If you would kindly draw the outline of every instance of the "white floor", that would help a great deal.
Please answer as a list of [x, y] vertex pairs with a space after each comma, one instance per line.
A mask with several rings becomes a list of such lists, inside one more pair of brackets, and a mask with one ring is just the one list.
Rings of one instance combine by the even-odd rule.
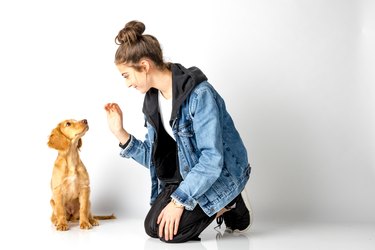
[[70, 231], [62, 232], [57, 232], [48, 220], [42, 221], [25, 221], [20, 225], [8, 225], [1, 234], [0, 249], [23, 249], [27, 247], [33, 249], [112, 249], [147, 249], [156, 250], [161, 249], [208, 250], [222, 250], [227, 249], [231, 250], [286, 249], [298, 249], [307, 250], [311, 249], [370, 250], [375, 250], [375, 224], [335, 224], [295, 223], [266, 223], [254, 222], [252, 229], [245, 234], [226, 234], [222, 228], [218, 231], [214, 230], [215, 222], [202, 233], [200, 242], [191, 242], [180, 244], [167, 244], [155, 239], [150, 238], [143, 232], [143, 219], [118, 218], [110, 221], [101, 221], [100, 225], [90, 230], [80, 230], [77, 224], [71, 225]]

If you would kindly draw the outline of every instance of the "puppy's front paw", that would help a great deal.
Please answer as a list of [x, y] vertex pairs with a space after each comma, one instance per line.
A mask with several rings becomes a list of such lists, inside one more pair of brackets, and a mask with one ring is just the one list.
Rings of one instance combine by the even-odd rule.
[[61, 231], [67, 231], [69, 228], [67, 223], [57, 223], [56, 226], [56, 230]]
[[83, 229], [91, 229], [92, 227], [92, 225], [87, 221], [80, 221], [80, 228]]

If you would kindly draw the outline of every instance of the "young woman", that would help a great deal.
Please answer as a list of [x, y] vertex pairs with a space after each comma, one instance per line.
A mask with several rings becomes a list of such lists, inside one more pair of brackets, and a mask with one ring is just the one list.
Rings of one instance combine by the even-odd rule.
[[106, 103], [105, 108], [110, 130], [120, 142], [121, 157], [133, 159], [150, 170], [152, 184], [151, 191], [151, 206], [144, 223], [146, 234], [166, 242], [185, 242], [191, 240], [199, 240], [200, 233], [216, 218], [220, 225], [223, 220], [228, 230], [243, 231], [249, 228], [251, 224], [250, 207], [247, 207], [241, 194], [249, 178], [251, 169], [248, 161], [246, 149], [229, 113], [227, 112], [224, 101], [207, 79], [203, 72], [197, 67], [186, 68], [180, 64], [164, 62], [161, 48], [157, 39], [151, 35], [143, 34], [146, 25], [138, 21], [130, 21], [120, 30], [115, 40], [119, 46], [115, 55], [115, 63], [127, 86], [135, 88], [145, 94], [143, 112], [148, 133], [143, 141], [136, 138], [124, 129], [122, 111], [117, 103]]

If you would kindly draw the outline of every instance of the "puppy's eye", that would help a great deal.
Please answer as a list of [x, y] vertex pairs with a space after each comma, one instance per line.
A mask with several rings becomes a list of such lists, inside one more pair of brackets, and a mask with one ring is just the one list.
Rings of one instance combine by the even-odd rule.
[[67, 127], [71, 126], [71, 124], [72, 123], [68, 122], [64, 125]]

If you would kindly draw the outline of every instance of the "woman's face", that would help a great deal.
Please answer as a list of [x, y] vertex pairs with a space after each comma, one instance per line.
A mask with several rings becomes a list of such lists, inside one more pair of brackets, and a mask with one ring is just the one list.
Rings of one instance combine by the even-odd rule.
[[141, 71], [137, 71], [134, 67], [127, 66], [126, 64], [116, 64], [117, 67], [121, 75], [125, 78], [125, 82], [128, 88], [132, 87], [136, 89], [143, 94], [147, 92], [150, 88], [149, 84], [147, 82], [147, 74], [146, 69], [142, 69]]

